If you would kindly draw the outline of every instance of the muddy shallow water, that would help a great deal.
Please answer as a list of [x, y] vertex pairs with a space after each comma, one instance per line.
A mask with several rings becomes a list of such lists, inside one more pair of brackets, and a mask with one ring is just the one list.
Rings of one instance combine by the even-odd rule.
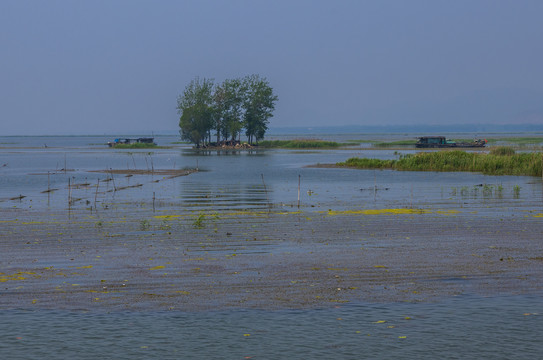
[[203, 214], [188, 214], [142, 210], [124, 215], [124, 211], [116, 208], [117, 216], [111, 216], [111, 212], [94, 214], [36, 214], [30, 215], [17, 211], [3, 212], [2, 230], [2, 285], [0, 306], [4, 308], [32, 307], [41, 308], [124, 310], [195, 310], [241, 308], [279, 309], [286, 308], [320, 308], [347, 302], [437, 301], [455, 295], [539, 294], [542, 289], [541, 219], [542, 214], [532, 213], [496, 218], [480, 216], [467, 211], [455, 212], [403, 209], [332, 212], [242, 212]]
[[530, 358], [543, 351], [536, 335], [541, 333], [543, 266], [543, 186], [540, 178], [483, 176], [479, 174], [398, 172], [306, 167], [315, 164], [329, 164], [355, 156], [396, 157], [394, 151], [350, 149], [319, 151], [195, 152], [181, 145], [149, 152], [106, 149], [96, 144], [104, 139], [84, 138], [48, 138], [48, 148], [38, 146], [43, 139], [24, 139], [23, 144], [5, 144], [20, 140], [7, 138], [0, 154], [0, 187], [0, 335], [8, 340], [0, 345], [0, 354], [15, 358], [64, 358], [74, 354], [89, 358], [103, 357], [220, 358], [227, 354], [235, 358], [260, 357], [324, 358], [391, 357]]

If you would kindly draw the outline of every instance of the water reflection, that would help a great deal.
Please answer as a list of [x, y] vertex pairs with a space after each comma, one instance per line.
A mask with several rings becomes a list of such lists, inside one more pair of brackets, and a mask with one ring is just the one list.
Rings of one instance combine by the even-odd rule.
[[269, 207], [269, 193], [273, 191], [270, 187], [266, 187], [264, 184], [231, 184], [223, 185], [211, 183], [207, 183], [185, 182], [181, 188], [180, 195], [181, 200], [184, 205], [194, 207], [200, 209], [212, 209], [218, 211], [232, 209], [264, 209]]

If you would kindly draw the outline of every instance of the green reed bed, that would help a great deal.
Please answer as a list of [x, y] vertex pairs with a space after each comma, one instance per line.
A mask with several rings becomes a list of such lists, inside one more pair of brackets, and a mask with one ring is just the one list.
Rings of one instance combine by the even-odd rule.
[[270, 148], [277, 148], [300, 149], [328, 148], [336, 148], [342, 145], [337, 142], [320, 140], [308, 139], [295, 139], [293, 140], [268, 140], [259, 142], [259, 147]]
[[398, 140], [400, 141], [384, 142], [377, 142], [373, 143], [373, 147], [380, 148], [388, 148], [402, 146], [415, 146], [416, 142], [416, 140]]
[[115, 144], [114, 147], [116, 149], [143, 149], [154, 148], [158, 148], [158, 146], [156, 144], [152, 143], [134, 143], [130, 144]]
[[501, 138], [491, 138], [487, 139], [489, 144], [495, 144], [499, 142], [504, 143], [508, 143], [517, 145], [522, 146], [529, 145], [533, 145], [535, 146], [543, 144], [543, 137], [503, 137]]
[[[390, 169], [406, 171], [455, 171], [478, 172], [489, 175], [518, 175], [541, 176], [542, 172], [542, 153], [521, 153], [517, 154], [508, 150], [503, 149], [499, 150], [495, 150], [488, 154], [467, 152], [458, 150], [451, 151], [425, 152], [414, 154], [401, 155], [398, 160], [384, 160], [361, 158], [350, 158], [345, 162], [336, 164], [339, 166], [352, 167], [364, 169]], [[509, 153], [505, 155], [501, 153]]]

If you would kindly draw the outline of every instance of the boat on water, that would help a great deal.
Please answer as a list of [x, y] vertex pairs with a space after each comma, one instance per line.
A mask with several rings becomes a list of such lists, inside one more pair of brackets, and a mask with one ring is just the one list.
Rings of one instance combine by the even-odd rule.
[[471, 142], [457, 142], [447, 139], [443, 136], [424, 136], [418, 138], [416, 145], [417, 148], [470, 148], [485, 147], [486, 143], [487, 143], [486, 139], [475, 139]]
[[115, 147], [116, 145], [123, 144], [132, 144], [139, 143], [150, 144], [154, 144], [154, 138], [117, 138], [112, 142], [108, 142], [108, 146], [111, 147]]

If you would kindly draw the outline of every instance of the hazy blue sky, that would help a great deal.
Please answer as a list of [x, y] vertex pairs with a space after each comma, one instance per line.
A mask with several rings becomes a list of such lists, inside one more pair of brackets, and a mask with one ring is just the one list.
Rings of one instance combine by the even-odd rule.
[[214, 1], [142, 1], [130, 0], [54, 1], [0, 0], [0, 135], [21, 134], [102, 134], [175, 131], [179, 128], [175, 100], [190, 80], [197, 76], [222, 80], [256, 73], [267, 78], [279, 97], [271, 127], [297, 126], [470, 123], [543, 123], [543, 0], [479, 0], [317, 1], [280, 0]]

